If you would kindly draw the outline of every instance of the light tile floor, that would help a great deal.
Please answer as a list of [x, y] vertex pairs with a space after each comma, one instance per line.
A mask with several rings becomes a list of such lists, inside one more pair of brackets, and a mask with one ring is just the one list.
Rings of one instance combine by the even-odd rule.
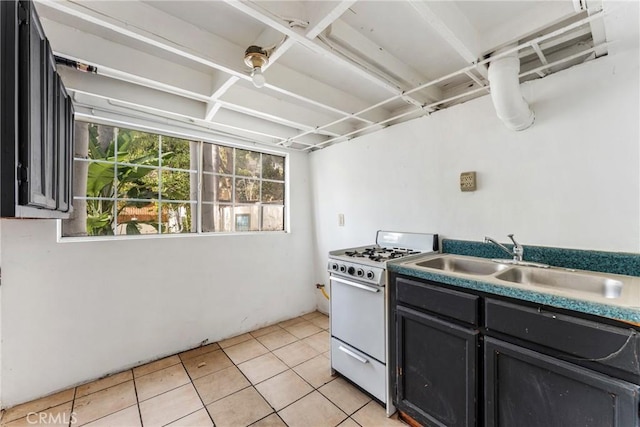
[[329, 356], [330, 342], [328, 317], [318, 311], [235, 337], [178, 354], [31, 402], [8, 409], [0, 420], [2, 427], [37, 426], [38, 417], [43, 417], [41, 425], [55, 426], [128, 427], [142, 426], [229, 427], [272, 427], [281, 426], [300, 427], [407, 426], [395, 417], [386, 418], [384, 408], [339, 376], [331, 376]]

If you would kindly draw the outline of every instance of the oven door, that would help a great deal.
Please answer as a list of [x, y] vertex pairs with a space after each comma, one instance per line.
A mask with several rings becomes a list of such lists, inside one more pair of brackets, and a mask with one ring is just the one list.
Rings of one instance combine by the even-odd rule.
[[331, 335], [365, 353], [385, 364], [385, 288], [373, 285], [349, 278], [330, 275], [331, 287]]

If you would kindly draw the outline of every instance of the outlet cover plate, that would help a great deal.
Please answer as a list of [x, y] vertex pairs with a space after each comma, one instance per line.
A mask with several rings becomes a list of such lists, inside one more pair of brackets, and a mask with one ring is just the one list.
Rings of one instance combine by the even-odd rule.
[[476, 191], [476, 174], [475, 170], [470, 172], [464, 172], [460, 174], [460, 190], [464, 192], [472, 191]]

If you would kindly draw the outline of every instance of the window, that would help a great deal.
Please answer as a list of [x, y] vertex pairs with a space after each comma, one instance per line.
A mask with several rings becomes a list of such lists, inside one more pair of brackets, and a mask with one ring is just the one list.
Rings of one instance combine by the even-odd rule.
[[74, 170], [81, 178], [76, 180], [74, 203], [75, 212], [70, 220], [63, 221], [63, 236], [86, 236], [262, 231], [284, 231], [285, 157], [277, 155], [133, 130], [95, 124], [84, 124], [87, 131], [76, 134], [76, 144], [87, 149], [87, 158], [74, 158]]

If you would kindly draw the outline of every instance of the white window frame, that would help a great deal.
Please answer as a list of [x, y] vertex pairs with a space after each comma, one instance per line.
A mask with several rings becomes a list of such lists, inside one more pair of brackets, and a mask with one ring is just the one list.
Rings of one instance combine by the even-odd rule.
[[[76, 121], [82, 121], [92, 124], [110, 126], [155, 134], [161, 136], [168, 136], [198, 142], [198, 170], [173, 168], [164, 166], [153, 166], [149, 168], [161, 170], [174, 170], [182, 172], [196, 173], [198, 178], [198, 193], [196, 201], [170, 201], [176, 203], [180, 202], [196, 204], [195, 215], [196, 231], [187, 233], [162, 233], [131, 235], [119, 235], [70, 237], [62, 235], [62, 220], [57, 220], [57, 242], [117, 241], [130, 240], [168, 238], [185, 238], [222, 236], [273, 235], [290, 233], [290, 157], [288, 152], [259, 147], [240, 144], [205, 137], [201, 134], [194, 135], [181, 131], [177, 131], [167, 128], [152, 126], [146, 126], [135, 123], [128, 123], [120, 121], [100, 118], [96, 120], [85, 120], [76, 118]], [[235, 177], [244, 177], [235, 173], [235, 149], [247, 150], [260, 154], [261, 173], [259, 178], [245, 177], [262, 181], [284, 183], [283, 205], [271, 205], [275, 206], [283, 206], [283, 230], [261, 231], [235, 231], [235, 216], [232, 214], [233, 231], [202, 231], [202, 208], [203, 204], [201, 190], [204, 172], [202, 162], [202, 145], [206, 143], [214, 144], [220, 146], [234, 149], [234, 161], [232, 174], [206, 173], [212, 175], [225, 176], [231, 178], [232, 184], [232, 197], [229, 205], [233, 207], [233, 213], [237, 205], [244, 205], [235, 201]], [[263, 154], [284, 157], [284, 181], [275, 180], [262, 178], [262, 158]], [[262, 218], [262, 207], [270, 205], [263, 202], [260, 194], [260, 202], [249, 206], [258, 206], [260, 218]], [[91, 162], [91, 159], [82, 159], [74, 157], [74, 162], [79, 161]], [[73, 196], [74, 200], [84, 198]], [[154, 199], [149, 201], [162, 202]], [[214, 201], [213, 205], [220, 204]], [[120, 200], [117, 196], [114, 200]]]

